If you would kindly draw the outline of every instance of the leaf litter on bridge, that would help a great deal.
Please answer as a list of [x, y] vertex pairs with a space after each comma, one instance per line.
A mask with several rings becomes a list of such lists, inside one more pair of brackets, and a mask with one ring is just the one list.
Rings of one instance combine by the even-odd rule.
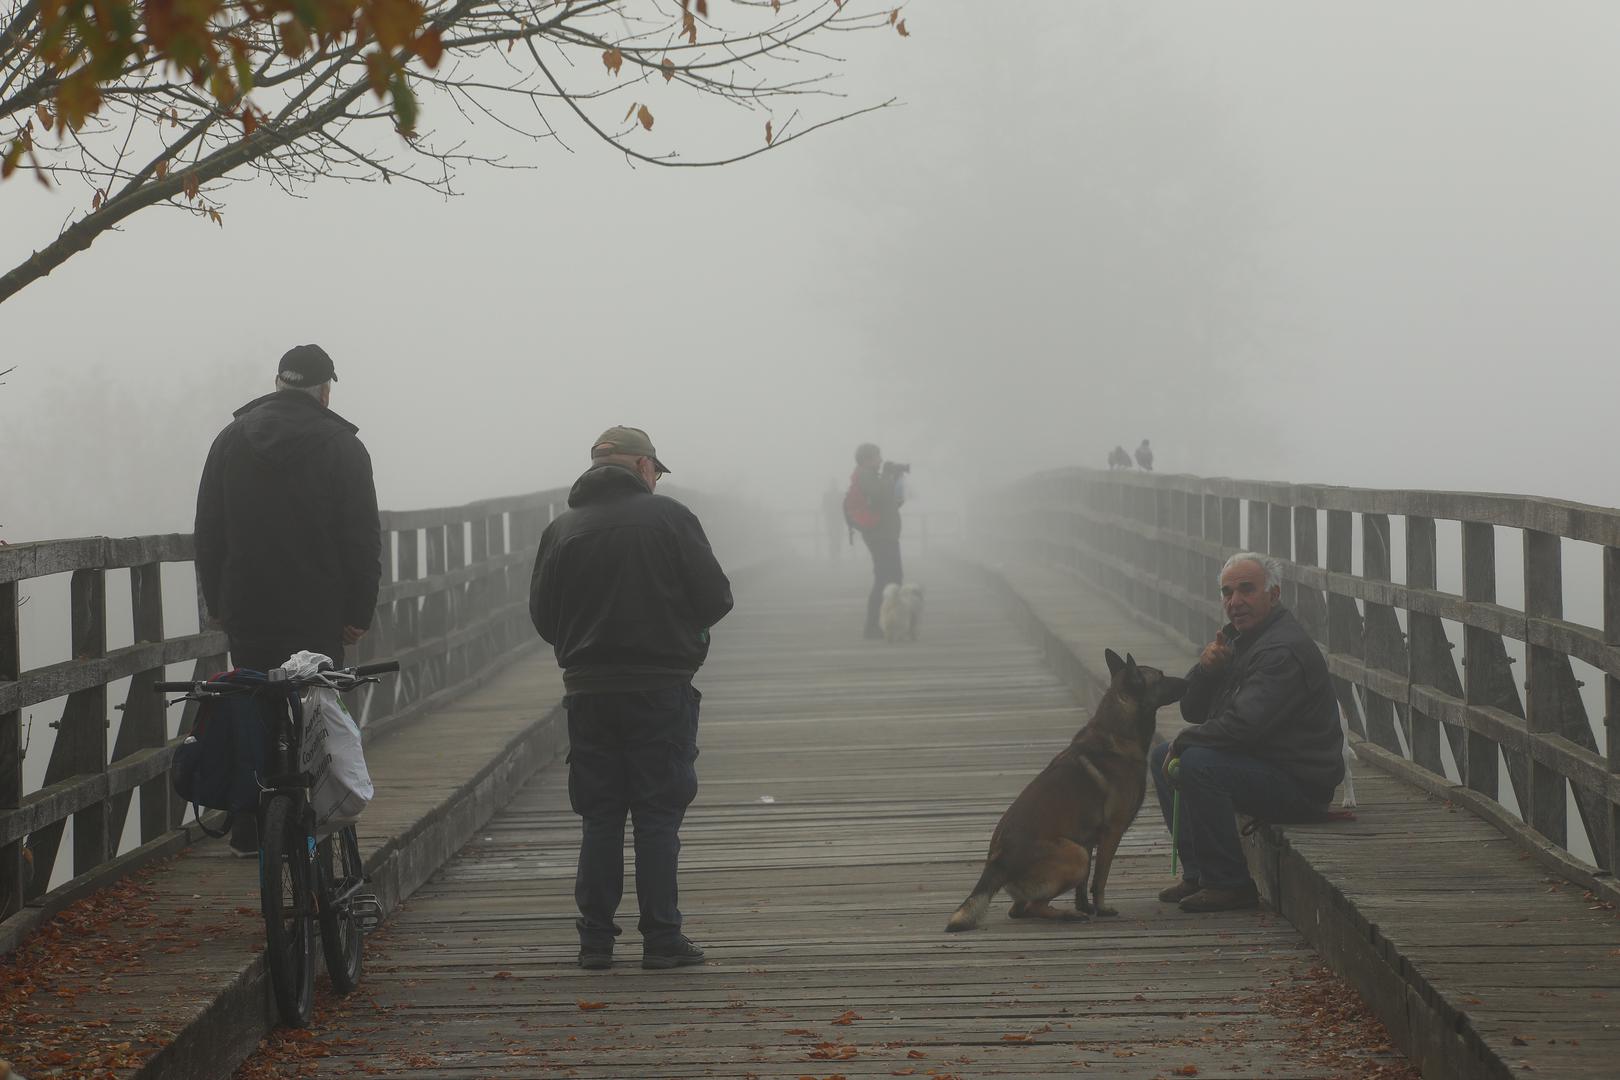
[[[381, 1075], [396, 1072], [401, 1064], [412, 1069], [502, 1067], [523, 1057], [522, 1069], [567, 1076], [596, 1069], [545, 1060], [550, 1052], [577, 1053], [577, 1037], [559, 1032], [504, 1038], [499, 1047], [450, 1046], [430, 1041], [425, 1049], [400, 1059], [396, 1048], [377, 1045], [370, 1039], [395, 1014], [410, 1010], [379, 1001], [364, 988], [344, 999], [330, 994], [323, 982], [318, 990], [315, 1015], [308, 1031], [276, 1029], [261, 1042], [256, 1053], [233, 1074], [233, 1080], [266, 1080], [323, 1075]], [[1388, 1032], [1349, 984], [1318, 963], [1303, 969], [1291, 965], [1246, 999], [1283, 1022], [1290, 1034], [1284, 1051], [1290, 1062], [1325, 1080], [1422, 1080], [1419, 1071], [1392, 1045]], [[800, 1080], [845, 1080], [845, 1074], [783, 1070], [784, 1058], [797, 1058], [806, 1065], [879, 1057], [887, 1075], [932, 1080], [968, 1080], [994, 1047], [961, 1043], [946, 1044], [882, 1041], [879, 1032], [865, 1041], [858, 1034], [867, 1018], [849, 1008], [825, 1019], [825, 1026], [847, 1030], [833, 1037], [816, 1028], [783, 1028], [778, 1045], [750, 1044], [757, 1055], [747, 1067], [761, 1071], [727, 1072], [744, 1080], [778, 1077]], [[1206, 1027], [1198, 1037], [1163, 1040], [1157, 1049], [1179, 1048], [1186, 1061], [1154, 1076], [1154, 1080], [1233, 1073], [1232, 1052], [1241, 1053], [1251, 1037], [1250, 1024], [1239, 1022]], [[1009, 1048], [1040, 1042], [1069, 1042], [1076, 1052], [1070, 1068], [1102, 1074], [1146, 1052], [1141, 1044], [1123, 1045], [1076, 1039], [1047, 1023], [1002, 1035], [999, 1044]], [[736, 999], [731, 1005], [762, 1014], [774, 1011]], [[606, 1055], [621, 1047], [601, 1043], [590, 1048]], [[337, 1057], [348, 1059], [344, 1068], [323, 1061]], [[665, 1037], [676, 1042], [687, 1030], [676, 1030]]]
[[221, 934], [222, 918], [184, 906], [162, 907], [150, 880], [172, 860], [163, 860], [72, 904], [34, 930], [12, 954], [0, 959], [0, 1056], [30, 1080], [49, 1078], [109, 1077], [140, 1066], [174, 1037], [163, 1004], [145, 1000], [121, 977], [149, 970], [155, 958], [185, 956], [208, 945]]

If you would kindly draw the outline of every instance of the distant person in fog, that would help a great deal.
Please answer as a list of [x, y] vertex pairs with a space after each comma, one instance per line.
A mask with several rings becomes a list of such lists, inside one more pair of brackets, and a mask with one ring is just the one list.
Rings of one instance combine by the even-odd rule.
[[860, 532], [873, 559], [874, 583], [869, 595], [864, 637], [869, 640], [881, 639], [880, 613], [885, 586], [904, 582], [900, 547], [902, 490], [900, 481], [910, 467], [889, 463], [886, 467], [880, 448], [875, 444], [863, 443], [855, 451], [856, 464], [844, 502], [844, 513], [850, 527]]
[[1108, 453], [1108, 465], [1110, 469], [1131, 468], [1131, 458], [1128, 452], [1121, 446], [1117, 445]]
[[1144, 438], [1135, 451], [1135, 458], [1138, 465], [1145, 471], [1153, 471], [1154, 455], [1148, 439]]

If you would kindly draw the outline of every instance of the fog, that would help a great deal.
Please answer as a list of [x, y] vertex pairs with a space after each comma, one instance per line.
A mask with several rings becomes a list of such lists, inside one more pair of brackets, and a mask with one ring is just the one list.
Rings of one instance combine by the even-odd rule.
[[[1160, 470], [1375, 486], [1515, 491], [1620, 505], [1607, 455], [1620, 335], [1620, 148], [1620, 8], [1610, 1], [1336, 3], [919, 2], [905, 8], [910, 34], [840, 35], [839, 89], [852, 109], [897, 97], [898, 103], [733, 167], [677, 170], [635, 165], [557, 117], [564, 145], [523, 143], [486, 124], [470, 133], [474, 146], [525, 168], [463, 170], [450, 201], [406, 184], [320, 184], [289, 195], [258, 182], [229, 189], [223, 227], [151, 208], [0, 309], [0, 460], [0, 540], [188, 531], [202, 456], [235, 407], [268, 390], [278, 356], [294, 343], [322, 343], [340, 372], [332, 407], [361, 427], [385, 508], [452, 504], [566, 484], [583, 469], [593, 436], [612, 423], [647, 427], [680, 485], [811, 512], [865, 439], [914, 466], [912, 510], [957, 509], [977, 486], [1060, 464], [1102, 465], [1109, 447], [1152, 439]], [[13, 180], [0, 187], [0, 233], [9, 266], [49, 239], [89, 193]], [[658, 122], [704, 149], [749, 150], [761, 139], [759, 114], [670, 97]], [[25, 616], [24, 667], [66, 658], [65, 630], [27, 632], [64, 613], [59, 581], [35, 585]], [[1566, 569], [1573, 617], [1596, 619], [1576, 596], [1596, 567]], [[123, 579], [109, 583], [114, 628], [126, 623]], [[1504, 551], [1504, 590], [1513, 590], [1516, 552]], [[27, 761], [32, 788], [46, 756], [34, 746]]]
[[[1101, 464], [1109, 447], [1152, 438], [1161, 470], [1390, 486], [1482, 488], [1620, 502], [1604, 453], [1619, 331], [1620, 231], [1614, 105], [1620, 85], [1620, 10], [1610, 3], [1238, 4], [1023, 2], [1017, 5], [918, 3], [906, 9], [910, 34], [841, 35], [841, 89], [854, 107], [898, 96], [900, 103], [734, 167], [677, 171], [637, 165], [564, 126], [569, 149], [504, 142], [499, 129], [476, 129], [474, 139], [533, 168], [464, 171], [451, 201], [407, 185], [321, 184], [288, 196], [261, 184], [230, 190], [223, 228], [153, 208], [0, 308], [0, 366], [19, 365], [0, 392], [0, 448], [8, 465], [0, 518], [5, 539], [188, 529], [197, 464], [231, 409], [266, 389], [281, 351], [304, 340], [324, 344], [340, 371], [333, 407], [362, 428], [385, 507], [454, 503], [568, 482], [596, 432], [614, 422], [646, 426], [682, 484], [810, 507], [864, 438], [914, 466], [919, 498], [945, 504], [983, 480], [1056, 464]], [[11, 261], [50, 236], [82, 193], [11, 182], [0, 191], [0, 233]], [[670, 114], [706, 146], [757, 142], [758, 117], [717, 105]]]

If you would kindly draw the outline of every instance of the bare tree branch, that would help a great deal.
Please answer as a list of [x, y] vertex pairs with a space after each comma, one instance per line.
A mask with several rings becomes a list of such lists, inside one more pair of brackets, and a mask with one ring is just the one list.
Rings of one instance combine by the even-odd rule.
[[[458, 134], [462, 124], [493, 123], [497, 130], [569, 148], [550, 114], [557, 108], [632, 161], [674, 167], [718, 166], [772, 152], [825, 126], [894, 104], [844, 104], [832, 81], [839, 60], [813, 44], [830, 33], [889, 28], [890, 8], [856, 10], [856, 0], [738, 0], [704, 17], [680, 0], [425, 0], [419, 33], [406, 45], [379, 54], [376, 38], [364, 28], [297, 44], [286, 20], [271, 22], [259, 0], [221, 0], [213, 28], [234, 59], [234, 89], [223, 96], [173, 68], [155, 45], [136, 50], [99, 89], [99, 106], [72, 128], [52, 109], [75, 71], [41, 58], [44, 0], [0, 0], [0, 149], [11, 139], [9, 167], [56, 187], [77, 178], [89, 191], [89, 207], [70, 214], [55, 239], [0, 275], [0, 303], [49, 273], [139, 210], [162, 204], [222, 224], [224, 184], [258, 178], [292, 194], [320, 179], [410, 181], [450, 196], [457, 168], [470, 164], [516, 167], [504, 154], [477, 152]], [[653, 112], [673, 93], [688, 93], [761, 114], [759, 144], [717, 152], [697, 145], [699, 132], [653, 132]], [[449, 105], [450, 138], [414, 129], [418, 94], [427, 106]], [[766, 138], [766, 121], [775, 103], [794, 102], [788, 121]], [[789, 133], [812, 98], [831, 102], [824, 115]], [[130, 7], [140, 0], [101, 0]]]

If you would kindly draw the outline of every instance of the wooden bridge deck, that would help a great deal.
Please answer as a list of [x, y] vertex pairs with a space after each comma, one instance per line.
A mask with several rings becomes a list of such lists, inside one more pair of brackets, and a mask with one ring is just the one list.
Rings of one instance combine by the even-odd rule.
[[1083, 722], [1084, 713], [1006, 617], [989, 587], [933, 567], [920, 571], [930, 590], [922, 642], [901, 647], [861, 642], [856, 634], [865, 582], [847, 564], [841, 572], [804, 568], [757, 583], [716, 633], [712, 662], [702, 675], [701, 790], [683, 831], [682, 900], [689, 934], [709, 951], [704, 967], [662, 972], [640, 970], [633, 891], [625, 898], [618, 966], [603, 973], [576, 969], [572, 882], [578, 832], [560, 763], [546, 768], [368, 942], [368, 975], [357, 997], [323, 1003], [312, 1040], [273, 1037], [239, 1076], [310, 1075], [666, 1077], [1047, 1076], [1086, 1070], [1103, 1077], [1307, 1077], [1405, 1075], [1405, 1064], [1377, 1045], [1359, 1057], [1346, 1029], [1330, 1035], [1325, 1018], [1346, 989], [1311, 971], [1317, 957], [1286, 922], [1264, 911], [1188, 917], [1152, 898], [1170, 878], [1167, 835], [1145, 812], [1124, 843], [1109, 893], [1122, 915], [1081, 925], [1009, 922], [1002, 897], [980, 932], [946, 936], [943, 922], [974, 881], [993, 824], [1010, 799]]

